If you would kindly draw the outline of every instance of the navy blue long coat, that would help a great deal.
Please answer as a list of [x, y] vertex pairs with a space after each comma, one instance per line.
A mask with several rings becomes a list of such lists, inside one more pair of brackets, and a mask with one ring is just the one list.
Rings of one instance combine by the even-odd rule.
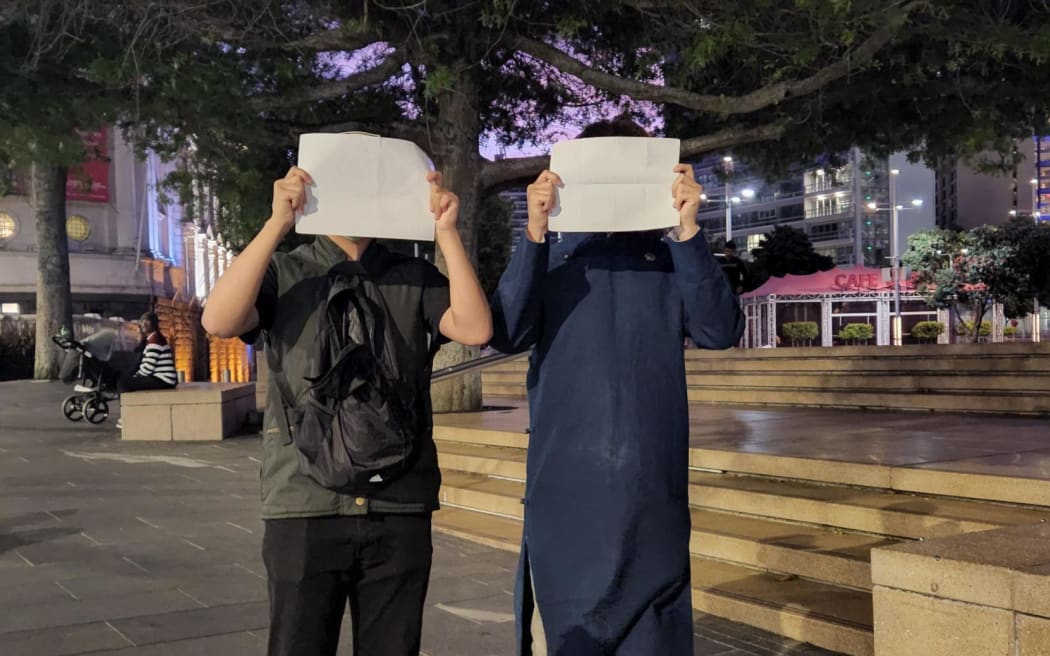
[[688, 504], [688, 409], [683, 347], [686, 334], [702, 348], [725, 349], [739, 341], [744, 325], [739, 305], [702, 234], [680, 243], [655, 233], [622, 233], [609, 235], [571, 235], [559, 244], [535, 244], [523, 236], [493, 299], [494, 347], [507, 353], [533, 349], [528, 376], [530, 427], [522, 552], [516, 596], [520, 653], [529, 654], [533, 586], [551, 656], [676, 656], [693, 653], [689, 549], [690, 519]]

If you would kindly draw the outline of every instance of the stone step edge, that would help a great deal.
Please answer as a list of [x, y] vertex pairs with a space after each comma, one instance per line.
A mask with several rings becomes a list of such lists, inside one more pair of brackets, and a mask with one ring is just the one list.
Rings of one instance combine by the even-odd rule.
[[[789, 575], [832, 586], [870, 592], [870, 559], [859, 559], [837, 550], [814, 551], [787, 545], [769, 544], [746, 536], [720, 531], [715, 527], [690, 527], [690, 551], [692, 555], [778, 574]], [[738, 517], [781, 525], [803, 527], [817, 532], [844, 533], [885, 540], [885, 536], [802, 522], [783, 521], [775, 518], [690, 505], [690, 512], [698, 511]], [[757, 558], [739, 559], [728, 555], [733, 549], [749, 545], [768, 550], [768, 559], [783, 563], [785, 559], [802, 559], [810, 562], [804, 566], [774, 567], [764, 564]], [[442, 492], [442, 507], [474, 513], [519, 525], [523, 520], [519, 517], [464, 503], [451, 503], [445, 500]], [[821, 562], [838, 570], [838, 579], [822, 577], [818, 572]], [[470, 490], [475, 497], [498, 497], [503, 500], [511, 497], [492, 492], [481, 492]], [[701, 541], [708, 543], [712, 546], [705, 549], [698, 546]]]
[[[969, 396], [979, 398], [1012, 399], [1045, 398], [1050, 399], [1050, 390], [1031, 389], [957, 388], [923, 387], [917, 386], [869, 389], [859, 389], [855, 387], [766, 385], [744, 384], [737, 385], [727, 384], [687, 383], [686, 387], [691, 392], [730, 391], [728, 392], [813, 394], [842, 396], [848, 394], [852, 397], [888, 397], [919, 396], [925, 399], [936, 399]], [[485, 382], [483, 386], [483, 392], [506, 394], [510, 391], [522, 395], [527, 391], [526, 383]], [[733, 404], [748, 405], [748, 401], [738, 401]], [[798, 405], [803, 402], [792, 402], [788, 405]], [[773, 405], [772, 401], [757, 403]], [[702, 402], [690, 397], [690, 402]], [[848, 407], [851, 403], [842, 403]]]
[[[1050, 501], [1042, 506], [1035, 498], [1047, 498], [1035, 488], [1050, 487], [1050, 481], [1012, 476], [895, 466], [871, 463], [860, 463], [774, 454], [752, 453], [703, 447], [689, 447], [690, 470], [739, 475], [788, 482], [846, 487], [966, 501], [1007, 504], [1041, 510], [1050, 507]], [[977, 482], [982, 486], [1001, 486], [1033, 491], [1031, 496], [1003, 492], [993, 496], [962, 496], [946, 491], [952, 480], [971, 487]], [[470, 433], [509, 433], [521, 437], [518, 433], [473, 428], [455, 427], [464, 434], [460, 439], [446, 435], [436, 441], [440, 450], [441, 442], [453, 442], [459, 444], [478, 444], [469, 440]], [[813, 472], [808, 476], [798, 476], [807, 472]]]
[[[871, 630], [848, 621], [809, 614], [800, 609], [787, 608], [770, 604], [764, 600], [723, 593], [709, 588], [701, 588], [691, 584], [691, 591], [694, 610], [702, 610], [709, 614], [757, 627], [778, 635], [832, 649], [840, 650], [851, 642], [869, 643], [873, 640]], [[442, 525], [439, 512], [435, 514], [434, 529], [438, 533], [513, 553], [520, 553], [520, 544], [478, 535], [469, 531]], [[830, 639], [826, 636], [813, 636], [812, 632], [817, 627], [831, 634], [842, 632], [848, 635], [838, 639]], [[785, 614], [795, 618], [794, 626], [785, 628], [781, 620]], [[846, 652], [854, 656], [870, 656], [871, 651], [852, 651]], [[756, 610], [765, 616], [760, 623], [756, 623], [753, 614]], [[762, 572], [761, 570], [733, 564], [743, 570]]]

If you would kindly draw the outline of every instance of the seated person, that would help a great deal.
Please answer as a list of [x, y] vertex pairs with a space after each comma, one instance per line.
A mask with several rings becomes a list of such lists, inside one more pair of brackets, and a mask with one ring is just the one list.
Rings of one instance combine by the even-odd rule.
[[147, 390], [170, 389], [177, 385], [177, 374], [172, 350], [164, 336], [160, 331], [158, 316], [153, 313], [145, 313], [138, 322], [142, 335], [140, 347], [142, 352], [137, 369], [132, 373], [123, 375], [118, 382], [119, 393]]

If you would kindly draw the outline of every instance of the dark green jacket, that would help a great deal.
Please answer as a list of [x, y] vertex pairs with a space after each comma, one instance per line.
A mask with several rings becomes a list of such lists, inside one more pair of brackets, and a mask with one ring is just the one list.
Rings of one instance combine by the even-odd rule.
[[[392, 324], [406, 348], [397, 354], [401, 380], [417, 392], [416, 413], [419, 418], [415, 454], [406, 474], [362, 497], [348, 496], [324, 488], [299, 472], [297, 452], [289, 437], [281, 432], [275, 413], [284, 411], [278, 385], [268, 385], [264, 426], [261, 483], [262, 513], [264, 519], [359, 514], [367, 512], [428, 512], [437, 508], [440, 476], [432, 433], [430, 386], [433, 340], [440, 340], [439, 323], [450, 304], [448, 281], [432, 264], [417, 258], [408, 258], [390, 253], [382, 244], [371, 242], [357, 265], [376, 283], [385, 301]], [[305, 387], [304, 377], [308, 374], [328, 269], [347, 260], [343, 251], [327, 237], [320, 237], [292, 252], [275, 254], [267, 271], [256, 304], [260, 319], [259, 329], [242, 337], [247, 342], [256, 343], [260, 330], [271, 374], [284, 376], [293, 397], [301, 394]]]

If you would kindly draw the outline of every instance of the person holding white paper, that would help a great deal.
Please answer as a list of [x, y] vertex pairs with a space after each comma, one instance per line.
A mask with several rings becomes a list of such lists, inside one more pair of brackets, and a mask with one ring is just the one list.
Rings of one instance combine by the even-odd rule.
[[[491, 317], [487, 302], [457, 230], [458, 197], [442, 187], [439, 172], [427, 175], [436, 239], [448, 265], [448, 279], [427, 261], [394, 254], [367, 236], [322, 236], [290, 253], [275, 253], [277, 246], [292, 229], [313, 182], [308, 172], [296, 167], [275, 183], [271, 218], [218, 281], [205, 306], [202, 323], [210, 334], [256, 342], [261, 333], [270, 372], [264, 427], [261, 490], [264, 525], [263, 557], [267, 571], [270, 605], [269, 656], [335, 656], [344, 612], [349, 602], [355, 653], [371, 656], [419, 656], [423, 610], [431, 564], [431, 512], [437, 509], [440, 477], [431, 421], [430, 376], [435, 348], [447, 340], [480, 346], [491, 338]], [[396, 389], [383, 424], [348, 419], [354, 442], [369, 450], [396, 420], [398, 436], [407, 436], [406, 448], [395, 452], [396, 473], [366, 478], [354, 492], [321, 483], [311, 460], [303, 461], [303, 435], [320, 430], [304, 421], [303, 399], [314, 403], [319, 378], [313, 368], [328, 351], [316, 349], [317, 343], [370, 333], [338, 353], [354, 353], [354, 360], [338, 359], [326, 378], [343, 377], [332, 387], [349, 396], [379, 367], [396, 367], [396, 375], [379, 381], [386, 386], [367, 389]], [[358, 284], [345, 313], [332, 300], [345, 297], [331, 292], [347, 279]], [[370, 330], [360, 331], [365, 318], [375, 318]], [[356, 367], [357, 362], [382, 363], [371, 367]], [[347, 406], [337, 405], [340, 421]], [[356, 407], [373, 402], [369, 394]], [[368, 316], [357, 308], [368, 305]]]
[[[679, 212], [679, 225], [671, 231], [563, 235], [556, 245], [547, 238], [548, 218], [562, 183], [556, 172], [544, 171], [527, 190], [529, 224], [491, 300], [494, 323], [493, 347], [508, 354], [532, 349], [528, 385], [530, 426], [521, 564], [516, 594], [520, 654], [571, 656], [681, 656], [693, 653], [689, 544], [688, 469], [688, 412], [683, 343], [688, 334], [701, 348], [726, 349], [737, 343], [745, 327], [740, 307], [696, 222], [701, 193], [690, 166], [681, 163], [664, 199]], [[646, 136], [645, 130], [630, 121], [619, 119], [588, 126], [579, 137]]]

